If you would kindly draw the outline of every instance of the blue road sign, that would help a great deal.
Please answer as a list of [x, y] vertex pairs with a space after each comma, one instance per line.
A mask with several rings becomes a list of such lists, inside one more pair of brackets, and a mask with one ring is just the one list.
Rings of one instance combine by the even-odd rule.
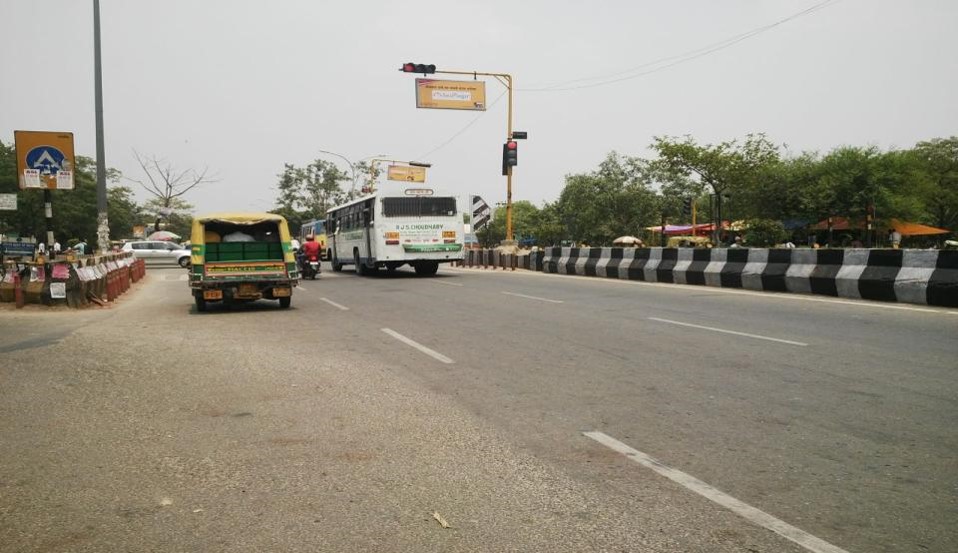
[[41, 175], [48, 175], [55, 176], [63, 168], [65, 157], [64, 153], [52, 146], [40, 146], [32, 149], [27, 153], [26, 160], [27, 166], [31, 169], [38, 169]]
[[36, 245], [34, 243], [20, 242], [0, 242], [0, 248], [4, 256], [8, 256], [15, 257], [19, 256], [26, 257], [33, 257]]

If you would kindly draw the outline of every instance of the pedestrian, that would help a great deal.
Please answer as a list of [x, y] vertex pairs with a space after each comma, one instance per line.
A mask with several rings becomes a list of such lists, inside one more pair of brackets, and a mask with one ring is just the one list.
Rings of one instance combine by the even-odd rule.
[[44, 242], [40, 242], [37, 247], [37, 251], [39, 255], [44, 255], [46, 252], [46, 246]]
[[85, 255], [86, 244], [84, 240], [79, 241], [74, 247], [74, 249], [78, 255]]
[[890, 233], [890, 237], [892, 248], [899, 249], [902, 238], [901, 233], [897, 229], [893, 228]]
[[52, 256], [55, 257], [59, 256], [59, 255], [61, 251], [61, 245], [58, 241], [54, 241], [52, 252]]

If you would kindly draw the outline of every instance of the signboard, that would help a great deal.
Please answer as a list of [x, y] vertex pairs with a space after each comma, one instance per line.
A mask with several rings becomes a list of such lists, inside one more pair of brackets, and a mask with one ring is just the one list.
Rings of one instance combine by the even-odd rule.
[[470, 197], [472, 198], [472, 216], [471, 220], [473, 232], [477, 232], [485, 227], [491, 222], [492, 216], [492, 212], [491, 207], [478, 195]]
[[417, 196], [431, 196], [435, 193], [432, 189], [420, 188], [412, 188], [404, 190], [404, 195]]
[[61, 282], [57, 283], [51, 283], [50, 288], [50, 292], [51, 298], [56, 299], [64, 299], [67, 297], [66, 290], [66, 283]]
[[460, 81], [428, 79], [418, 78], [416, 82], [416, 94], [417, 108], [447, 109], [462, 110], [486, 110], [485, 81]]
[[0, 194], [0, 210], [4, 210], [17, 211], [17, 194], [13, 193], [14, 194]]
[[75, 163], [73, 134], [68, 132], [14, 131], [17, 160], [17, 172], [20, 189], [38, 188], [43, 189], [74, 189], [74, 169]]
[[389, 165], [387, 173], [387, 179], [395, 181], [416, 182], [421, 183], [425, 182], [426, 176], [426, 167]]
[[28, 242], [5, 242], [0, 243], [0, 249], [4, 256], [17, 257], [33, 257], [36, 244]]

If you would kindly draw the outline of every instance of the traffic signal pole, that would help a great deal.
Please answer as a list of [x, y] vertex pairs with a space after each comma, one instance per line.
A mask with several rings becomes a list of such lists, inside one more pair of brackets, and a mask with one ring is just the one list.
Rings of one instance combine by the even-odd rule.
[[[462, 71], [442, 71], [436, 70], [434, 74], [473, 76], [474, 79], [479, 76], [493, 77], [506, 87], [508, 95], [507, 124], [507, 130], [506, 141], [512, 141], [513, 137], [513, 98], [514, 82], [513, 78], [510, 74], [500, 73], [493, 73]], [[507, 181], [506, 226], [506, 233], [505, 240], [511, 244], [514, 240], [512, 222], [512, 182], [513, 176], [512, 166], [508, 166], [506, 175]]]

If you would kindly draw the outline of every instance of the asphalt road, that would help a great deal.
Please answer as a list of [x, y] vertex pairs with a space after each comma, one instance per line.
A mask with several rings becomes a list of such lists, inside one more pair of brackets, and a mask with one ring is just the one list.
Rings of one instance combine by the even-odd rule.
[[0, 551], [576, 551], [861, 552], [958, 550], [958, 311], [551, 275], [443, 268], [436, 278], [418, 278], [409, 272], [371, 278], [327, 272], [297, 289], [289, 311], [268, 302], [195, 314], [182, 269], [157, 269], [112, 308], [82, 311], [0, 310]]

